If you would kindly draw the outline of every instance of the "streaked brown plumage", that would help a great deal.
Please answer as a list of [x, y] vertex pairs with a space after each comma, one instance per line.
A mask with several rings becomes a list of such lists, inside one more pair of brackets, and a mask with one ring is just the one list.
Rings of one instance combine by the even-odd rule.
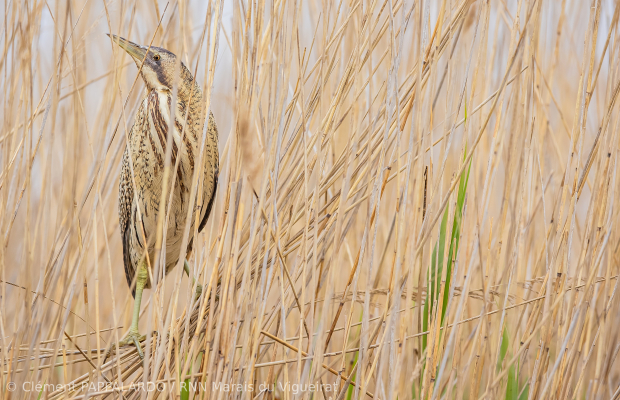
[[[166, 274], [176, 265], [182, 252], [181, 243], [188, 211], [193, 174], [198, 161], [203, 124], [202, 109], [202, 92], [187, 68], [181, 63], [180, 73], [174, 73], [177, 66], [176, 56], [167, 50], [152, 46], [146, 55], [147, 48], [111, 34], [114, 41], [132, 56], [138, 67], [144, 62], [140, 73], [146, 85], [146, 94], [142, 100], [129, 135], [129, 144], [124, 151], [119, 187], [119, 215], [126, 279], [131, 288], [137, 271], [138, 275], [133, 292], [135, 299], [133, 327], [121, 344], [134, 344], [139, 348], [140, 337], [137, 326], [142, 289], [150, 287], [145, 265], [147, 253], [151, 263], [156, 259], [154, 250], [159, 213], [161, 200], [168, 131], [172, 118], [170, 114], [175, 76], [179, 75], [176, 108], [174, 112], [171, 157], [171, 166], [179, 165], [175, 174], [169, 177], [174, 183], [170, 214], [166, 231], [165, 252], [165, 262]], [[203, 229], [211, 210], [215, 196], [219, 163], [217, 146], [218, 134], [214, 117], [210, 113], [208, 122], [202, 181], [192, 214], [187, 254], [191, 252], [194, 230], [195, 212], [199, 213], [199, 232]], [[169, 191], [164, 198], [168, 202]]]

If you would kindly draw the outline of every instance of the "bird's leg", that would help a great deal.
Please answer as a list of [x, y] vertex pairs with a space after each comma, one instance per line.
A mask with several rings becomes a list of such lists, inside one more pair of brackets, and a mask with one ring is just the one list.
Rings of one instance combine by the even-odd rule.
[[[197, 300], [200, 296], [202, 292], [202, 285], [198, 283], [195, 295], [194, 300]], [[184, 262], [184, 270], [188, 277], [188, 278], [191, 277], [189, 267], [188, 261], [186, 259]], [[196, 283], [196, 279], [192, 279], [192, 286]]]
[[144, 359], [144, 354], [139, 343], [144, 340], [145, 336], [140, 334], [138, 327], [141, 302], [143, 291], [148, 279], [148, 273], [145, 264], [141, 263], [137, 274], [136, 283], [136, 287], [132, 320], [131, 326], [126, 336], [118, 343], [119, 347], [127, 345], [135, 345], [138, 353], [141, 359]]

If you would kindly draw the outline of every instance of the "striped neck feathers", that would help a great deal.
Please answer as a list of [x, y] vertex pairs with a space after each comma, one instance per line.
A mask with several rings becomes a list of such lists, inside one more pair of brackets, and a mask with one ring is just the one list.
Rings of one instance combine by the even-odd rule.
[[[181, 133], [183, 125], [183, 121], [187, 121], [187, 125], [185, 129], [191, 131], [194, 137], [200, 131], [204, 120], [202, 116], [202, 91], [190, 74], [188, 79], [180, 79], [177, 91], [175, 117], [175, 126]], [[167, 123], [169, 119], [173, 93], [171, 90], [153, 88], [147, 93], [148, 102], [152, 104], [155, 102], [157, 111], [162, 114], [162, 116]], [[189, 76], [189, 73], [183, 68], [187, 73]]]

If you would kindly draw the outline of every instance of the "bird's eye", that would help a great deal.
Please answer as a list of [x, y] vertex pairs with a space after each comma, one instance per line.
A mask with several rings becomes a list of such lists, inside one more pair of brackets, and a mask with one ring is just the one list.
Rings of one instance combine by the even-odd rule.
[[155, 54], [153, 57], [153, 58], [155, 61], [159, 61], [161, 57], [159, 56], [161, 55]]

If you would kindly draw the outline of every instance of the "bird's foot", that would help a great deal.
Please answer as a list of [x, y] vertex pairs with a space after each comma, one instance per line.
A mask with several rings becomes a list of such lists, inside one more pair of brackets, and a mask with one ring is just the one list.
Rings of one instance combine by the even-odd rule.
[[202, 293], [203, 288], [201, 284], [197, 284], [196, 291], [194, 297], [194, 301], [197, 301], [200, 297]]
[[[130, 345], [135, 345], [136, 349], [141, 360], [145, 359], [144, 358], [144, 354], [142, 349], [140, 343], [146, 339], [146, 335], [141, 335], [138, 331], [134, 331], [130, 330], [124, 338], [118, 342], [118, 348]], [[107, 357], [111, 352], [116, 350], [116, 346], [112, 345], [106, 356]]]

